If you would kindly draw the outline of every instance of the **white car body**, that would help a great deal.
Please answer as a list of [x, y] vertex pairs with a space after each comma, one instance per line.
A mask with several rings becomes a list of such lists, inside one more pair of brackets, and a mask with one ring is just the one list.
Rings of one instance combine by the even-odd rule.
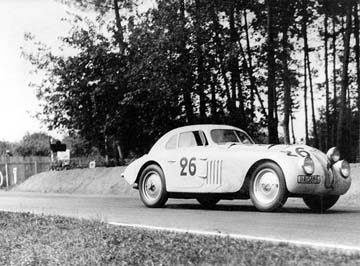
[[[222, 195], [222, 199], [249, 198], [248, 186], [251, 173], [257, 165], [267, 161], [277, 164], [282, 170], [285, 180], [288, 196], [301, 197], [305, 195], [342, 195], [350, 188], [351, 178], [342, 176], [340, 169], [342, 160], [330, 165], [327, 155], [317, 149], [304, 145], [262, 145], [251, 143], [244, 144], [231, 142], [218, 144], [214, 140], [212, 134], [219, 129], [239, 131], [248, 136], [245, 132], [235, 127], [223, 125], [193, 125], [175, 129], [167, 133], [159, 139], [148, 153], [130, 164], [124, 171], [123, 176], [127, 182], [137, 189], [141, 173], [145, 167], [151, 164], [157, 164], [164, 173], [166, 191], [170, 197], [179, 197], [188, 198], [206, 193]], [[179, 135], [183, 136], [189, 132], [197, 132], [204, 132], [199, 135], [203, 144], [205, 136], [207, 145], [192, 145], [185, 147], [179, 147]], [[310, 175], [305, 173], [302, 165], [305, 157], [310, 157], [314, 163], [314, 172]], [[172, 145], [169, 144], [172, 137]]]

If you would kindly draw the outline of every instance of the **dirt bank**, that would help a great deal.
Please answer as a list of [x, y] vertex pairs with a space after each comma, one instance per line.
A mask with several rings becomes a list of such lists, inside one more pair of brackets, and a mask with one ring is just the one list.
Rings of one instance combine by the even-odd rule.
[[88, 169], [78, 169], [63, 171], [51, 171], [38, 174], [31, 177], [21, 184], [13, 188], [12, 191], [27, 192], [58, 193], [89, 194], [119, 195], [120, 196], [134, 196], [138, 195], [138, 192], [130, 187], [122, 177], [120, 176], [125, 168], [123, 167], [102, 168]]

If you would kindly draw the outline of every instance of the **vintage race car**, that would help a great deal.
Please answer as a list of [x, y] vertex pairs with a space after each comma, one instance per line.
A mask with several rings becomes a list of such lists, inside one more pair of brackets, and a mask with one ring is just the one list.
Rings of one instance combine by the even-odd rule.
[[193, 125], [175, 129], [167, 133], [158, 140], [147, 154], [136, 160], [127, 167], [122, 175], [129, 184], [139, 190], [140, 198], [147, 207], [160, 207], [164, 205], [168, 198], [195, 198], [205, 207], [210, 208], [216, 205], [219, 200], [226, 199], [250, 199], [256, 208], [261, 211], [273, 211], [283, 207], [288, 197], [301, 197], [309, 208], [318, 211], [323, 211], [333, 206], [342, 194], [348, 190], [351, 184], [349, 162], [340, 159], [339, 151], [335, 148], [331, 148], [326, 154], [317, 149], [304, 145], [287, 145], [269, 144], [265, 145], [255, 144], [249, 135], [239, 128], [223, 125]]

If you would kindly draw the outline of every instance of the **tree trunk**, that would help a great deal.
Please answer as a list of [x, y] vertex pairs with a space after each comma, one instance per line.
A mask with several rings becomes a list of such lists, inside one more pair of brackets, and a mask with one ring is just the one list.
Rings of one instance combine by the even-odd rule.
[[210, 86], [211, 96], [211, 100], [210, 105], [211, 115], [214, 120], [217, 121], [217, 109], [216, 92], [216, 84], [217, 80], [214, 74], [213, 73]]
[[332, 52], [333, 64], [333, 114], [334, 120], [332, 126], [333, 131], [332, 146], [336, 145], [337, 137], [336, 127], [337, 115], [337, 92], [336, 87], [337, 89], [336, 82], [336, 21], [335, 14], [332, 18], [332, 26], [333, 30], [332, 43], [333, 48]]
[[[252, 54], [250, 45], [250, 41], [248, 29], [247, 17], [246, 10], [244, 10], [244, 18], [245, 26], [244, 24], [245, 29], [246, 37], [247, 48], [248, 60], [249, 63], [244, 66], [248, 69], [248, 73], [250, 80], [250, 85], [252, 93], [255, 93], [257, 97], [261, 107], [262, 114], [264, 115], [265, 119], [267, 119], [267, 114], [266, 110], [264, 106], [263, 100], [260, 95], [259, 91], [256, 85], [256, 81], [253, 72], [252, 58]], [[245, 64], [246, 60], [244, 55]], [[254, 98], [252, 95], [252, 99]]]
[[116, 144], [116, 149], [118, 153], [119, 159], [119, 165], [123, 165], [125, 164], [123, 154], [121, 147], [119, 143]]
[[307, 55], [307, 64], [309, 80], [310, 90], [311, 103], [312, 115], [313, 132], [314, 138], [314, 146], [317, 148], [319, 148], [319, 140], [317, 132], [316, 121], [315, 116], [314, 97], [313, 89], [312, 74], [310, 64], [309, 53], [308, 46], [305, 50], [305, 52]]
[[187, 39], [186, 32], [185, 9], [185, 5], [184, 0], [179, 0], [180, 10], [181, 35], [180, 46], [180, 61], [182, 69], [181, 73], [182, 83], [181, 85], [184, 99], [185, 110], [187, 121], [190, 124], [194, 123], [194, 114], [191, 96], [192, 84], [192, 78], [188, 68], [187, 69], [188, 56], [188, 52], [186, 48], [186, 43]]
[[[216, 1], [212, 1], [212, 6], [211, 13], [214, 30], [214, 39], [216, 52], [217, 58], [218, 56], [220, 70], [222, 78], [224, 83], [225, 89], [225, 94], [227, 98], [227, 99], [231, 99], [231, 95], [230, 90], [228, 78], [226, 74], [226, 70], [224, 64], [224, 48], [221, 42], [220, 36], [221, 32], [220, 30], [220, 26], [217, 15], [217, 10]], [[232, 108], [231, 105], [230, 108]]]
[[354, 15], [355, 25], [354, 29], [355, 43], [355, 58], [356, 64], [357, 84], [357, 91], [358, 95], [357, 99], [358, 117], [358, 144], [357, 157], [356, 159], [358, 163], [360, 160], [360, 46], [359, 27], [359, 23], [358, 4], [355, 4]]
[[[283, 124], [284, 140], [285, 144], [290, 144], [289, 123], [290, 114], [291, 102], [291, 87], [289, 79], [289, 75], [288, 64], [287, 59], [288, 61], [288, 56], [286, 51], [284, 51], [283, 60], [283, 72], [284, 94], [284, 117]], [[283, 50], [287, 49], [287, 37], [282, 36], [284, 37], [282, 38], [286, 38], [286, 40], [283, 40]], [[287, 35], [287, 29], [285, 33], [284, 31], [283, 34]]]
[[205, 121], [206, 116], [205, 83], [205, 75], [204, 60], [204, 56], [202, 48], [203, 44], [203, 42], [201, 36], [201, 9], [199, 0], [195, 0], [196, 12], [196, 40], [197, 62], [197, 75], [198, 75], [197, 79], [197, 83], [198, 87], [197, 89], [199, 97], [199, 112], [201, 121]]
[[[239, 64], [239, 56], [237, 46], [237, 42], [239, 38], [237, 32], [235, 25], [235, 6], [233, 0], [230, 5], [229, 16], [230, 40], [231, 47], [229, 63], [229, 68], [231, 75], [231, 91], [232, 93], [231, 106], [233, 109], [232, 120], [241, 127], [246, 128], [247, 124], [246, 119], [244, 115], [244, 108], [243, 95], [240, 77]], [[236, 108], [236, 102], [237, 98], [239, 102], [239, 106], [240, 107]]]
[[330, 145], [330, 131], [331, 131], [329, 115], [329, 84], [328, 63], [328, 18], [327, 11], [325, 11], [324, 28], [325, 30], [324, 37], [325, 55], [324, 53], [325, 65], [325, 118], [326, 122], [325, 141], [325, 150], [328, 150]]
[[285, 144], [290, 144], [290, 139], [289, 124], [291, 109], [291, 91], [290, 76], [290, 72], [288, 66], [288, 61], [290, 57], [289, 52], [288, 30], [290, 25], [290, 20], [293, 16], [292, 5], [293, 4], [289, 3], [287, 5], [282, 7], [283, 11], [281, 28], [282, 34], [282, 41], [281, 39], [282, 49], [281, 57], [282, 63], [282, 77], [284, 92], [284, 107], [283, 111], [284, 115], [283, 123], [284, 140]]
[[342, 68], [342, 78], [341, 87], [340, 104], [339, 117], [337, 127], [337, 145], [340, 150], [343, 154], [347, 154], [345, 150], [345, 142], [349, 140], [344, 140], [344, 133], [343, 128], [345, 124], [346, 106], [346, 96], [348, 84], [348, 68], [349, 60], [350, 44], [351, 28], [352, 2], [347, 4], [346, 9], [346, 26], [344, 40], [344, 56]]
[[274, 38], [275, 34], [273, 12], [274, 4], [272, 0], [267, 0], [267, 9], [268, 13], [267, 22], [267, 53], [268, 75], [267, 81], [268, 91], [268, 125], [269, 143], [274, 144], [279, 143], [276, 117], [275, 113], [276, 109], [276, 92], [275, 69], [276, 68], [275, 61], [275, 43]]
[[[312, 111], [312, 120], [313, 128], [314, 142], [315, 140], [314, 146], [318, 148], [319, 146], [319, 142], [316, 125], [315, 115], [314, 98], [313, 87], [312, 78], [312, 74], [310, 64], [309, 51], [307, 35], [307, 27], [308, 17], [306, 9], [307, 8], [306, 3], [307, 2], [303, 1], [303, 28], [304, 48], [305, 57], [304, 55], [305, 62], [305, 66], [303, 67], [307, 68], [309, 80], [310, 90], [311, 105]], [[307, 114], [307, 109], [306, 111], [306, 116]], [[306, 103], [306, 98], [305, 101]]]
[[308, 116], [307, 97], [307, 54], [306, 50], [307, 42], [307, 22], [306, 7], [305, 5], [303, 9], [302, 28], [302, 32], [304, 44], [304, 99], [305, 119], [305, 144], [308, 144], [309, 142], [308, 125]]
[[292, 114], [290, 114], [291, 127], [292, 137], [292, 143], [295, 144], [296, 144], [296, 139], [294, 127], [293, 118]]
[[120, 54], [123, 54], [125, 47], [124, 39], [123, 34], [123, 29], [121, 23], [120, 11], [119, 9], [118, 0], [113, 0], [114, 5], [115, 19], [115, 20], [117, 31], [115, 35], [115, 38], [119, 46], [120, 52]]

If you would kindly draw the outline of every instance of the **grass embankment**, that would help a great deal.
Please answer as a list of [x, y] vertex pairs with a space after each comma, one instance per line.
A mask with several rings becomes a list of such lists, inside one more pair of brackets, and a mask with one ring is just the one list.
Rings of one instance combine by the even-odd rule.
[[12, 191], [25, 192], [56, 193], [79, 194], [104, 195], [135, 196], [137, 196], [138, 192], [130, 187], [128, 183], [121, 177], [121, 173], [124, 171], [125, 167], [113, 167], [109, 168], [101, 167], [100, 168], [90, 169], [76, 169], [64, 171], [52, 171], [40, 173], [29, 178], [24, 182], [13, 188]]
[[293, 246], [285, 244], [275, 244], [209, 236], [204, 236], [119, 227], [110, 225], [96, 221], [81, 220], [61, 217], [37, 216], [30, 214], [21, 214], [2, 212], [0, 216], [0, 265], [226, 265], [342, 265], [360, 265], [360, 254], [348, 254], [333, 250], [319, 250], [311, 248]]

